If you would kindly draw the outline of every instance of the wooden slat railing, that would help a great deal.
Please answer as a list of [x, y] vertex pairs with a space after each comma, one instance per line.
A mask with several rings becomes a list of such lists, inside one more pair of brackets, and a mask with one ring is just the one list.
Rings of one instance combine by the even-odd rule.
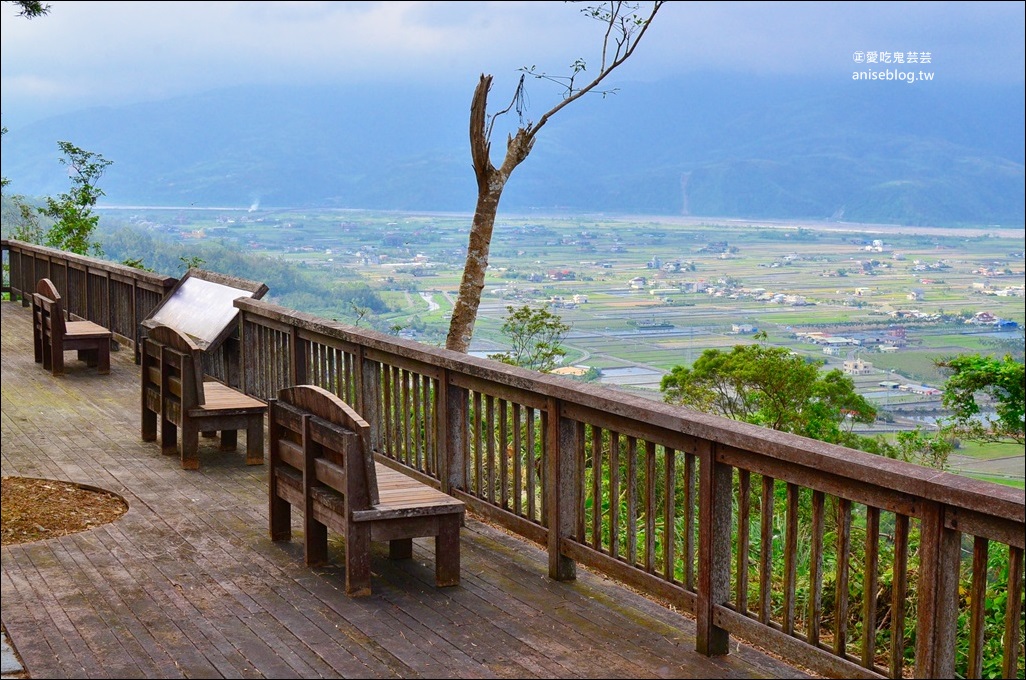
[[110, 330], [117, 342], [136, 349], [140, 336], [139, 324], [173, 287], [177, 279], [94, 258], [18, 241], [5, 239], [0, 242], [0, 249], [6, 257], [9, 268], [9, 283], [2, 288], [15, 300], [21, 300], [23, 306], [27, 306], [40, 278], [50, 278], [64, 299], [65, 307], [73, 318], [92, 321]]
[[[47, 277], [52, 280], [61, 294], [72, 317], [92, 321], [111, 330], [115, 341], [133, 349], [138, 360], [139, 342], [143, 332], [139, 324], [149, 316], [174, 287], [178, 279], [94, 258], [13, 240], [1, 240], [0, 248], [8, 266], [8, 278], [2, 290], [10, 294], [12, 300], [21, 300], [23, 306], [27, 306], [39, 279]], [[237, 337], [231, 336], [215, 351], [203, 353], [204, 367], [206, 373], [233, 387], [239, 384], [240, 361]]]
[[728, 653], [730, 634], [772, 649], [794, 663], [826, 674], [845, 677], [988, 677], [1022, 677], [1024, 492], [662, 404], [617, 391], [537, 373], [340, 324], [264, 302], [240, 299], [245, 391], [265, 400], [289, 384], [310, 383], [329, 389], [356, 406], [370, 424], [378, 458], [462, 499], [473, 511], [549, 548], [550, 577], [572, 580], [579, 562], [692, 613], [698, 621], [698, 649], [709, 654]]

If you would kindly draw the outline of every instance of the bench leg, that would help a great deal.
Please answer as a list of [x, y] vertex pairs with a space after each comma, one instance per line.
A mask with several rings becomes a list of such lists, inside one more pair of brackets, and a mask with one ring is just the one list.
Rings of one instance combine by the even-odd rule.
[[361, 597], [371, 595], [370, 544], [370, 527], [368, 523], [356, 524], [350, 523], [347, 528], [345, 539], [345, 572], [346, 582], [345, 589], [348, 596], [355, 597]]
[[[157, 413], [149, 409], [144, 403], [141, 408], [141, 437], [143, 442], [151, 442], [156, 440], [157, 436]], [[145, 402], [145, 395], [143, 399]]]
[[454, 514], [440, 518], [440, 532], [435, 538], [436, 583], [437, 587], [455, 586], [459, 584], [460, 578], [460, 527], [461, 519], [459, 515]]
[[110, 341], [106, 340], [103, 340], [97, 350], [97, 370], [98, 374], [104, 375], [110, 373]]
[[229, 429], [221, 429], [219, 449], [221, 451], [233, 451], [237, 450], [238, 442], [238, 433], [236, 429]]
[[52, 370], [52, 356], [53, 352], [51, 340], [44, 332], [40, 337], [41, 353], [41, 362], [45, 370]]
[[246, 465], [262, 465], [264, 462], [264, 421], [263, 416], [261, 413], [258, 418], [254, 417], [248, 424], [246, 430]]
[[43, 339], [39, 327], [39, 323], [38, 320], [34, 322], [33, 335], [34, 357], [35, 363], [43, 363]]
[[199, 468], [198, 450], [199, 440], [199, 431], [194, 423], [187, 419], [183, 418], [182, 431], [181, 456], [181, 468], [193, 470]]
[[173, 455], [177, 454], [177, 426], [161, 414], [160, 423], [160, 430], [161, 450], [163, 455]]
[[411, 537], [404, 539], [394, 539], [389, 541], [389, 558], [395, 560], [409, 559], [412, 558], [412, 548], [413, 542]]
[[90, 367], [96, 367], [98, 364], [98, 350], [94, 348], [92, 349], [81, 349], [77, 351], [77, 356], [79, 360], [85, 362]]
[[272, 471], [269, 486], [269, 527], [270, 539], [273, 541], [290, 540], [292, 536], [291, 524], [292, 520], [292, 505], [277, 494], [277, 481], [273, 476]]
[[64, 353], [62, 347], [52, 347], [50, 353], [51, 375], [58, 376], [64, 375]]
[[325, 564], [328, 560], [327, 541], [327, 526], [312, 518], [311, 508], [304, 513], [304, 557], [306, 566], [317, 566]]

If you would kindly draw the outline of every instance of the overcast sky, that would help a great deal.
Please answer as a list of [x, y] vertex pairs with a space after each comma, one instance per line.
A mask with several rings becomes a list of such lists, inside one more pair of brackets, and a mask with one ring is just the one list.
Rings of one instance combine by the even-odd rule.
[[[496, 75], [496, 87], [517, 77], [516, 69], [530, 64], [550, 73], [561, 73], [578, 56], [596, 65], [601, 25], [580, 15], [582, 2], [72, 2], [52, 0], [50, 14], [31, 20], [17, 16], [17, 5], [2, 2], [2, 123], [11, 129], [42, 117], [98, 105], [150, 101], [237, 84], [299, 82], [328, 85], [372, 80], [399, 84], [414, 79], [467, 85], [468, 97], [481, 72]], [[634, 57], [623, 66], [620, 79], [643, 80], [696, 70], [851, 79], [853, 70], [872, 68], [854, 61], [855, 53], [931, 53], [929, 68], [937, 80], [1024, 83], [1025, 2], [689, 2], [667, 2]]]

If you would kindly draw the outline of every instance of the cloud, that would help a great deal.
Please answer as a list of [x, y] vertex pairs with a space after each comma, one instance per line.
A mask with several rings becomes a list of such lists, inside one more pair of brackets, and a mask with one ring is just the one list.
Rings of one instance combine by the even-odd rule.
[[[404, 82], [465, 83], [471, 88], [482, 71], [512, 81], [519, 67], [531, 65], [559, 74], [578, 56], [597, 64], [602, 25], [580, 15], [581, 4], [551, 2], [52, 2], [50, 15], [31, 20], [15, 17], [16, 7], [3, 2], [1, 79], [4, 117], [38, 115], [102, 104], [162, 99], [184, 93], [257, 82], [354, 83], [373, 81], [399, 84]], [[989, 2], [809, 3], [785, 2], [670, 2], [662, 9], [641, 48], [624, 67], [619, 77], [646, 80], [693, 70], [818, 76], [850, 72], [853, 50], [931, 50], [940, 77], [1023, 82], [1024, 3]]]

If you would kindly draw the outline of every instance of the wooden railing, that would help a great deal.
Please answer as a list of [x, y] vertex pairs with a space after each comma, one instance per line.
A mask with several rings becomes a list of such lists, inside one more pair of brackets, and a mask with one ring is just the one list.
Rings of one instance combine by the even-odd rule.
[[548, 548], [550, 577], [574, 579], [577, 563], [616, 578], [695, 616], [698, 624], [697, 649], [708, 654], [727, 654], [731, 634], [770, 649], [799, 666], [840, 677], [986, 677], [1022, 677], [1024, 492], [662, 404], [621, 392], [529, 371], [340, 324], [263, 302], [240, 299], [244, 391], [265, 400], [289, 384], [316, 383], [355, 405], [370, 424], [378, 458], [463, 500], [473, 511]]
[[23, 306], [28, 306], [40, 278], [50, 278], [62, 296], [66, 310], [75, 318], [92, 321], [111, 330], [117, 342], [135, 349], [138, 345], [140, 329], [139, 324], [164, 297], [176, 283], [177, 279], [94, 258], [18, 241], [0, 240], [0, 249], [6, 254], [9, 267], [9, 281], [4, 283], [3, 292], [9, 293], [12, 300], [21, 300]]
[[[177, 284], [178, 279], [119, 264], [20, 241], [0, 239], [0, 252], [7, 266], [4, 283], [0, 291], [8, 293], [12, 300], [20, 300], [23, 306], [28, 306], [39, 279], [48, 278], [54, 282], [72, 318], [89, 320], [111, 330], [115, 341], [134, 350], [137, 362], [139, 357], [139, 341], [145, 331], [140, 325]], [[237, 335], [227, 339], [217, 350], [204, 353], [203, 358], [205, 372], [234, 387], [239, 385], [240, 360]]]
[[[538, 373], [341, 324], [260, 301], [240, 299], [241, 390], [266, 401], [285, 386], [308, 383], [327, 388], [355, 406], [369, 423], [379, 459], [466, 502], [471, 510], [547, 548], [551, 578], [572, 580], [579, 564], [608, 575], [696, 617], [698, 650], [708, 654], [727, 654], [732, 635], [770, 649], [791, 662], [828, 675], [847, 677], [1023, 677], [1023, 595], [1026, 501], [1022, 490], [965, 478], [671, 406], [618, 391]], [[138, 324], [175, 284], [175, 279], [15, 241], [0, 242], [9, 257], [11, 299], [23, 298], [43, 275], [53, 279], [75, 315], [108, 326], [127, 342], [138, 338]]]

